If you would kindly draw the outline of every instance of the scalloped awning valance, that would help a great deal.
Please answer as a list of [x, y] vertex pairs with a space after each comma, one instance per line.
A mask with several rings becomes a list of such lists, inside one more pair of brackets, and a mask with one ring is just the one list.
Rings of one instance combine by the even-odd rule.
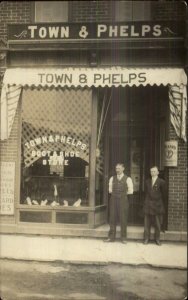
[[172, 92], [169, 94], [171, 114], [171, 121], [176, 131], [178, 136], [186, 140], [185, 129], [186, 108], [187, 98], [186, 92], [187, 76], [182, 68], [135, 68], [115, 67], [93, 68], [76, 68], [71, 67], [67, 68], [11, 68], [7, 69], [4, 75], [1, 96], [1, 132], [0, 139], [3, 140], [7, 139], [10, 135], [18, 103], [21, 93], [23, 87], [68, 87], [78, 87], [82, 88], [87, 87], [107, 87], [132, 86], [161, 85], [173, 87]]
[[128, 86], [165, 85], [187, 85], [187, 78], [183, 69], [179, 68], [136, 68], [114, 67], [92, 68], [76, 68], [71, 67], [67, 68], [11, 68], [6, 70], [3, 82], [6, 85], [37, 86], [36, 87], [42, 86], [57, 87], [102, 87], [106, 86], [111, 87]]

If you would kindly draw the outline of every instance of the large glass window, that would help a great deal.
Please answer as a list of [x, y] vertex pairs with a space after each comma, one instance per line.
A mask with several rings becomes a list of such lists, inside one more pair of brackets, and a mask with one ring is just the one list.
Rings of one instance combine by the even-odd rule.
[[91, 126], [90, 122], [91, 118], [91, 107], [92, 95], [91, 90], [71, 89], [58, 90], [52, 89], [28, 89], [23, 91], [22, 108], [22, 143], [21, 198], [21, 204], [47, 206], [88, 206], [89, 161], [90, 147]]
[[151, 18], [151, 8], [150, 1], [119, 1], [115, 2], [115, 21], [135, 21], [150, 20]]
[[186, 20], [186, 9], [185, 2], [181, 1], [127, 1], [121, 0], [123, 1], [35, 1], [35, 13], [34, 22], [66, 22], [70, 21], [77, 22], [83, 22], [112, 21], [118, 22], [139, 21], [166, 20]]
[[68, 1], [35, 1], [35, 22], [68, 22]]

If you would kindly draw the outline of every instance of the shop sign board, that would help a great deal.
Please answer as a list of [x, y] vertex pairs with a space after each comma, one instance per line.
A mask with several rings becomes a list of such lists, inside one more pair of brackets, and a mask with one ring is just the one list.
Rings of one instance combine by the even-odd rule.
[[[60, 86], [73, 87], [90, 87], [109, 86], [107, 87], [116, 86], [116, 87], [123, 86], [138, 86], [142, 84], [143, 86], [150, 85], [161, 85], [159, 84], [167, 85], [169, 84], [174, 85], [175, 82], [178, 85], [187, 84], [187, 78], [183, 69], [179, 68], [134, 68], [114, 67], [92, 68], [75, 68], [71, 67], [61, 68], [49, 68], [46, 67], [42, 68], [8, 68], [4, 76], [4, 85], [38, 86], [43, 86], [56, 87]], [[67, 137], [66, 143], [74, 143], [73, 139]]]
[[14, 213], [14, 191], [15, 171], [15, 162], [1, 162], [0, 165], [0, 214], [5, 215], [13, 215]]
[[47, 23], [21, 24], [8, 24], [8, 40], [11, 42], [15, 42], [17, 43], [25, 41], [25, 42], [40, 41], [61, 41], [66, 42], [93, 41], [118, 40], [136, 39], [141, 40], [150, 38], [151, 39], [159, 39], [179, 38], [183, 38], [185, 35], [185, 27], [183, 22], [173, 21], [162, 21], [158, 22], [154, 21], [138, 21], [136, 22], [124, 22], [108, 23], [104, 22], [100, 23]]
[[173, 140], [169, 140], [171, 141], [166, 141], [165, 144], [165, 149], [164, 162], [164, 166], [172, 167], [176, 167], [178, 163], [178, 142]]

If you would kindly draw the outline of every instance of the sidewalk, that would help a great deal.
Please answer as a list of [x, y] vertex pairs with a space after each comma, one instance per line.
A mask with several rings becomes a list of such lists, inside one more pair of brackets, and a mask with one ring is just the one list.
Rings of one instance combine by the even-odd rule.
[[13, 235], [3, 234], [0, 237], [0, 254], [1, 258], [24, 260], [51, 261], [60, 261], [81, 264], [96, 264], [119, 263], [127, 265], [146, 265], [167, 268], [174, 268], [187, 269], [187, 247], [186, 243], [173, 243], [163, 242], [162, 246], [157, 246], [152, 242], [147, 245], [143, 245], [142, 242], [128, 241], [127, 244], [123, 244], [118, 240], [113, 243], [104, 243], [102, 239], [58, 237]]

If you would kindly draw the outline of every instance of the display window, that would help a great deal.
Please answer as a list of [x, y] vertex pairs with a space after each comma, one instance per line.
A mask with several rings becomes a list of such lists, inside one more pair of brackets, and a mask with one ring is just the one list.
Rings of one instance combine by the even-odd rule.
[[83, 90], [79, 89], [30, 89], [28, 88], [23, 90], [22, 101], [21, 157], [22, 158], [21, 171], [21, 192], [20, 203], [29, 206], [62, 207], [73, 206], [71, 207], [88, 206], [89, 204], [88, 194], [89, 188], [89, 168], [91, 129], [91, 114], [92, 92], [88, 89]]

